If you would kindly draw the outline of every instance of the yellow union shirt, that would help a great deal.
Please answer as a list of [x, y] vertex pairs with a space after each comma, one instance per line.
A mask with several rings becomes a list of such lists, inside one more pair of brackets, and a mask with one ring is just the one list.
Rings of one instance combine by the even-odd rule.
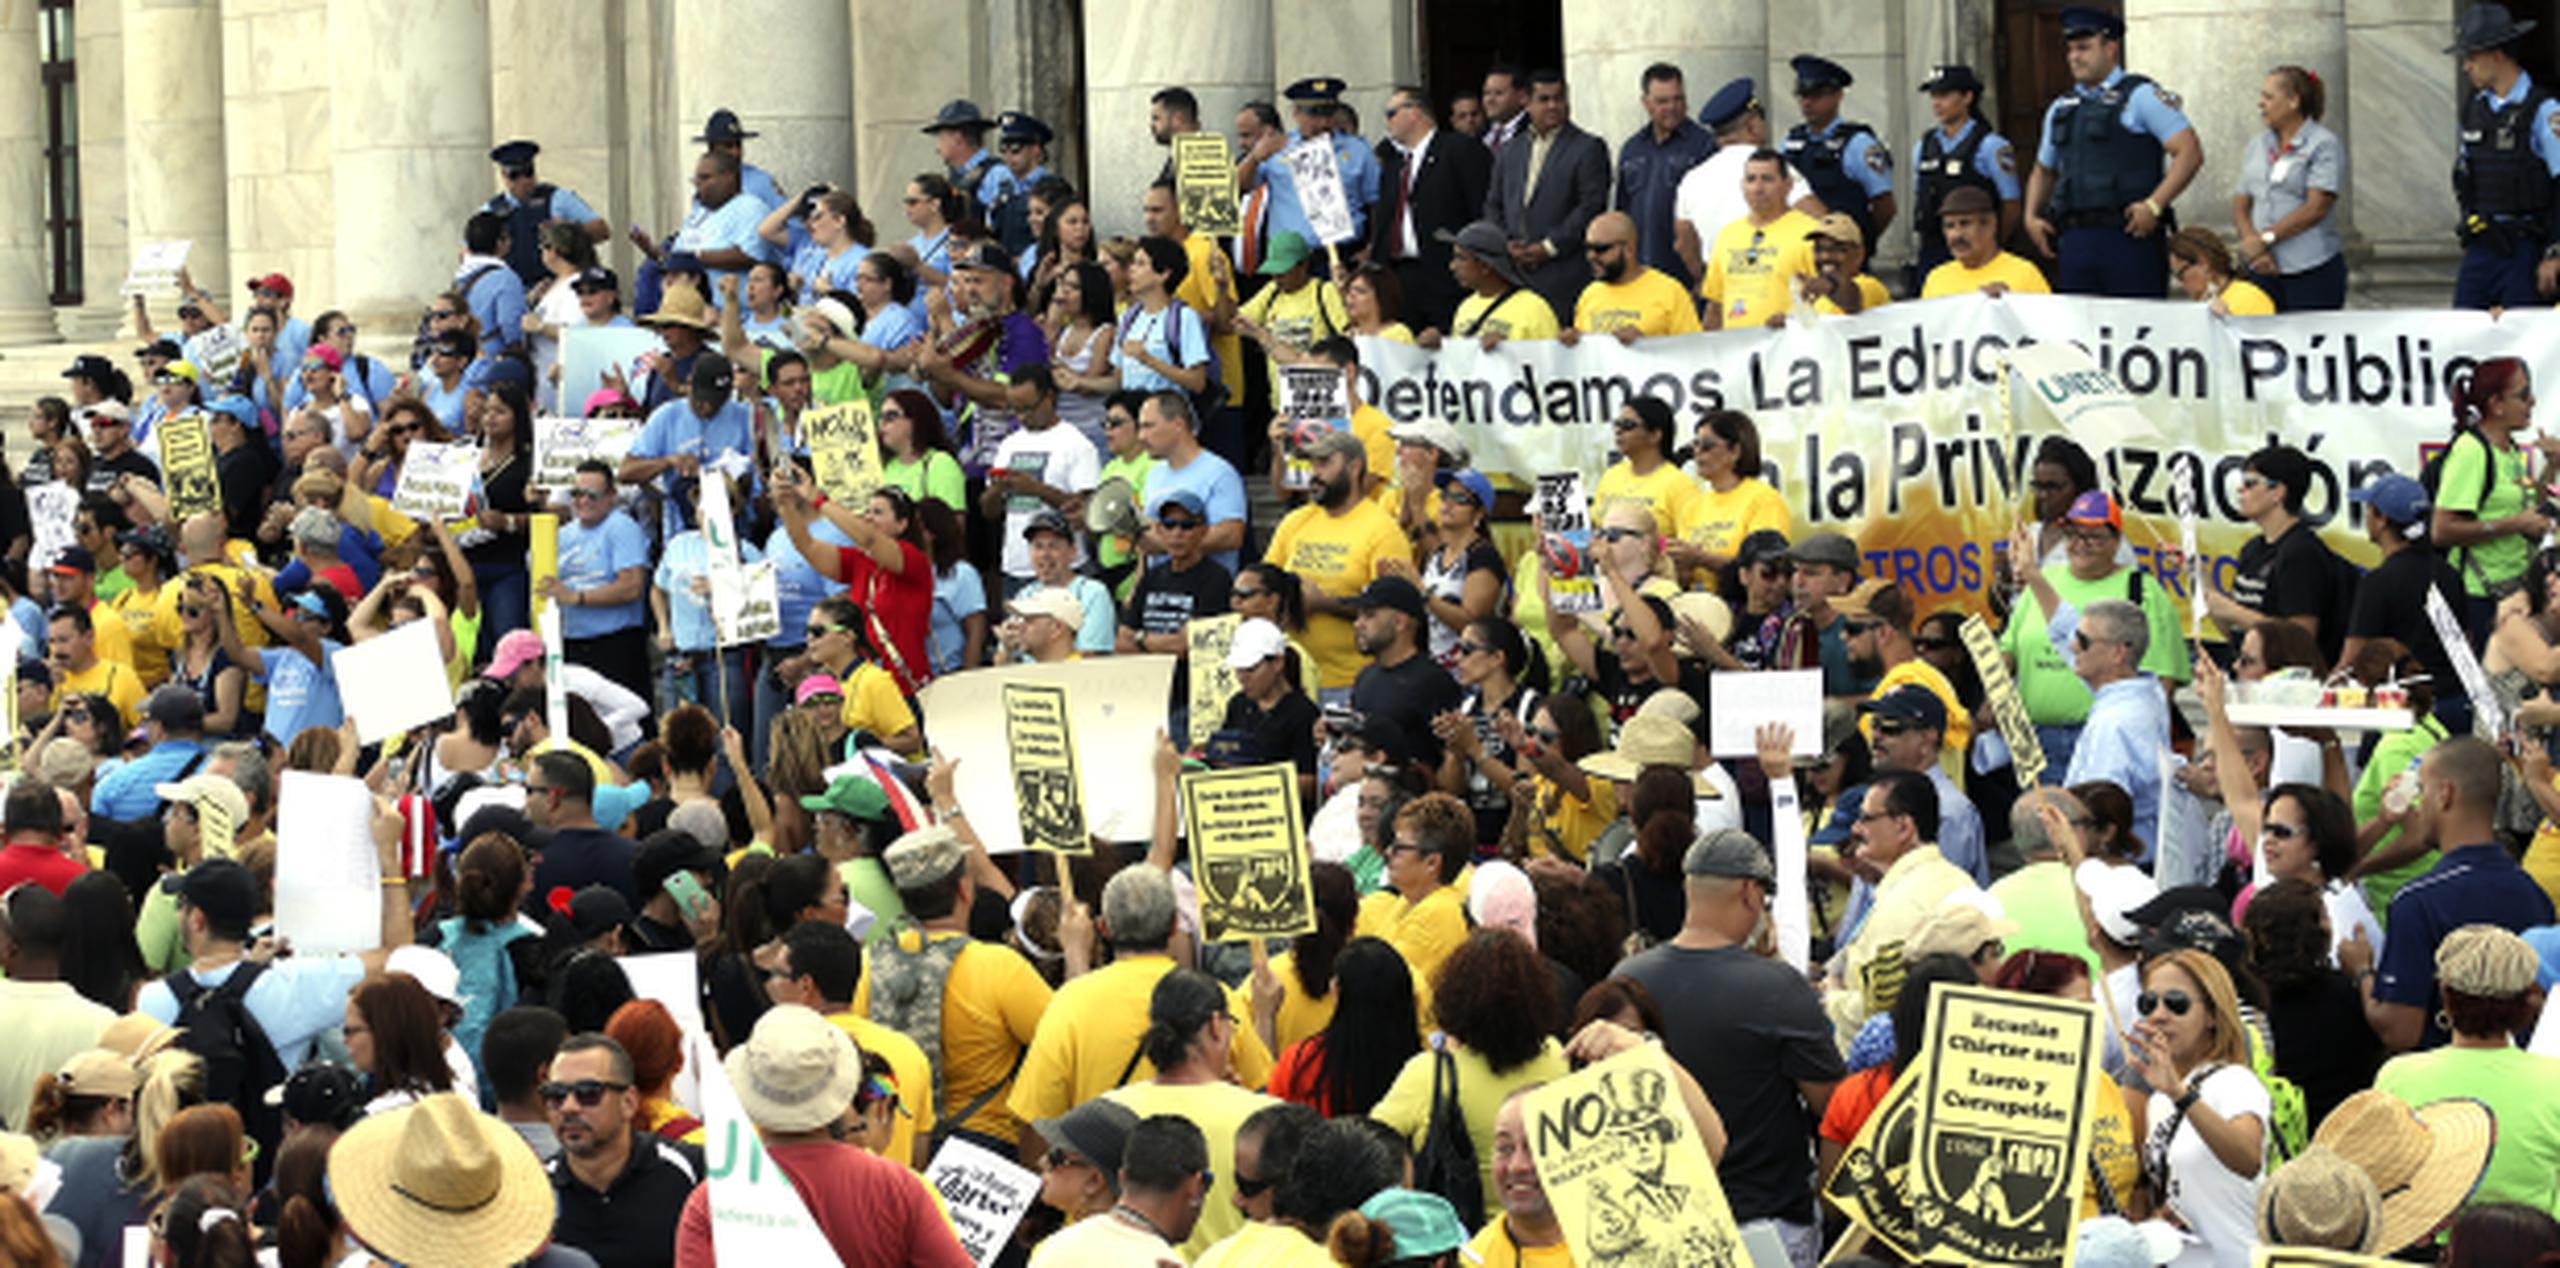
[[1645, 268], [1621, 284], [1595, 281], [1584, 288], [1576, 303], [1573, 326], [1587, 334], [1614, 334], [1631, 327], [1642, 337], [1699, 332], [1701, 328], [1693, 301], [1678, 281], [1655, 269]]
[[1724, 227], [1717, 235], [1699, 292], [1723, 314], [1722, 325], [1728, 328], [1762, 326], [1788, 311], [1792, 302], [1792, 280], [1816, 272], [1810, 236], [1817, 222], [1800, 212], [1790, 209], [1765, 226], [1754, 225], [1747, 216]]
[[1925, 299], [1970, 293], [1992, 283], [2004, 283], [2011, 292], [2039, 294], [2050, 294], [2050, 287], [2041, 271], [2022, 257], [2004, 251], [1997, 253], [1980, 268], [1970, 268], [1958, 260], [1951, 260], [1934, 268], [1925, 280], [1921, 297]]
[[1523, 286], [1506, 296], [1468, 295], [1457, 308], [1452, 323], [1451, 338], [1476, 339], [1487, 333], [1499, 334], [1507, 339], [1554, 339], [1560, 330], [1553, 308], [1536, 292]]
[[[1312, 504], [1293, 511], [1276, 529], [1264, 559], [1298, 575], [1303, 583], [1339, 599], [1357, 594], [1376, 576], [1376, 562], [1389, 556], [1410, 560], [1413, 550], [1393, 517], [1372, 500], [1358, 500], [1346, 514], [1335, 516]], [[1367, 659], [1355, 647], [1351, 620], [1331, 614], [1309, 614], [1303, 642], [1316, 661], [1320, 685], [1326, 688], [1349, 687]]]
[[1711, 554], [1730, 558], [1749, 534], [1766, 528], [1793, 538], [1792, 513], [1783, 496], [1764, 480], [1755, 476], [1740, 480], [1730, 491], [1719, 492], [1702, 482], [1677, 530], [1679, 536]]

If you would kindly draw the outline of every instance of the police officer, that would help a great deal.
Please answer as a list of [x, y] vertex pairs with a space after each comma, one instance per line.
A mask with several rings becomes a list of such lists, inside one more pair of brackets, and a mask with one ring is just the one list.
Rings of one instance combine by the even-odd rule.
[[2049, 105], [2025, 199], [2026, 227], [2040, 253], [2058, 260], [2057, 292], [2161, 299], [2167, 284], [2166, 240], [2176, 228], [2169, 209], [2204, 164], [2203, 150], [2175, 94], [2121, 68], [2123, 23], [2112, 13], [2075, 4], [2060, 11], [2074, 88]]
[[983, 148], [985, 136], [994, 126], [969, 99], [955, 99], [942, 105], [934, 119], [920, 130], [932, 138], [935, 151], [954, 190], [964, 195], [968, 203], [964, 210], [972, 219], [985, 217], [1005, 175], [1005, 167]]
[[540, 150], [535, 141], [520, 139], [503, 143], [490, 151], [490, 159], [499, 167], [506, 189], [489, 200], [483, 210], [507, 218], [510, 247], [506, 262], [530, 288], [551, 275], [541, 264], [539, 233], [544, 225], [556, 219], [578, 225], [593, 242], [604, 242], [612, 233], [606, 220], [572, 191], [537, 180], [534, 161]]
[[1029, 222], [1029, 192], [1052, 175], [1045, 165], [1046, 147], [1053, 139], [1053, 131], [1040, 120], [1022, 111], [1006, 111], [997, 116], [998, 148], [1001, 163], [988, 187], [993, 191], [988, 207], [989, 225], [1009, 255], [1020, 257], [1032, 244], [1035, 236]]
[[[1317, 251], [1314, 260], [1320, 275], [1326, 268], [1321, 247], [1330, 245], [1347, 248], [1358, 243], [1365, 234], [1366, 215], [1379, 194], [1379, 166], [1374, 152], [1357, 138], [1336, 131], [1337, 108], [1347, 85], [1339, 78], [1319, 76], [1298, 80], [1282, 94], [1291, 104], [1295, 127], [1284, 133], [1267, 129], [1238, 165], [1248, 196], [1253, 189], [1268, 188], [1267, 230], [1274, 241], [1281, 231], [1293, 231]], [[1317, 233], [1308, 219], [1286, 153], [1302, 140], [1323, 142], [1333, 148], [1341, 188], [1350, 213], [1351, 233], [1328, 238]]]
[[2015, 170], [2015, 151], [2008, 141], [1994, 131], [1978, 105], [1983, 84], [1969, 65], [1940, 65], [1920, 87], [1929, 97], [1934, 123], [1913, 146], [1916, 252], [1912, 275], [1914, 294], [1931, 269], [1952, 258], [1939, 220], [1946, 196], [1958, 188], [1976, 188], [1990, 196], [1998, 206], [1998, 234], [2003, 241], [2015, 232], [2022, 214], [2021, 189]]
[[708, 117], [702, 134], [693, 139], [711, 149], [740, 159], [740, 191], [756, 198], [770, 208], [783, 206], [786, 202], [778, 180], [766, 170], [743, 160], [743, 141], [761, 136], [756, 132], [744, 129], [736, 113], [726, 107], [714, 109]]
[[2555, 193], [2560, 186], [2560, 101], [2522, 69], [2513, 53], [2513, 43], [2537, 25], [2534, 21], [2516, 21], [2502, 3], [2478, 3], [2461, 16], [2455, 43], [2445, 51], [2459, 56], [2461, 68], [2474, 91], [2463, 103], [2454, 179], [2463, 220], [2460, 235], [2465, 248], [2457, 278], [2454, 307], [2475, 309], [2533, 305], [2560, 288], [2560, 246], [2553, 246]]
[[1669, 63], [1654, 63], [1643, 72], [1640, 87], [1648, 124], [1629, 137], [1619, 149], [1614, 207], [1636, 221], [1638, 256], [1644, 266], [1659, 270], [1690, 289], [1698, 279], [1689, 270], [1675, 244], [1675, 197], [1685, 175], [1717, 152], [1716, 136], [1688, 118], [1684, 79], [1680, 68]]
[[1824, 58], [1804, 53], [1789, 60], [1797, 78], [1795, 91], [1804, 121], [1788, 131], [1780, 149], [1828, 210], [1848, 213], [1865, 234], [1870, 250], [1895, 213], [1889, 150], [1868, 125], [1838, 119], [1844, 90], [1855, 81], [1846, 69]]

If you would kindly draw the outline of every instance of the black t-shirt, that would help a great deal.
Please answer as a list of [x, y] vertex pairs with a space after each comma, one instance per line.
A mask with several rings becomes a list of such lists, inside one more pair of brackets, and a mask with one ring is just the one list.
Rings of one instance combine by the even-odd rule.
[[1169, 563], [1148, 569], [1140, 576], [1122, 610], [1120, 625], [1146, 635], [1181, 634], [1188, 621], [1226, 614], [1233, 577], [1226, 568], [1205, 555], [1193, 567], [1176, 573]]
[[159, 485], [161, 478], [158, 467], [152, 460], [137, 449], [130, 449], [113, 457], [95, 457], [91, 465], [85, 492], [101, 494], [106, 493], [118, 474], [131, 474]]
[[604, 884], [621, 893], [636, 909], [646, 898], [635, 893], [632, 866], [637, 847], [632, 840], [599, 828], [558, 829], [541, 852], [528, 905], [537, 903], [555, 888], [566, 886], [572, 893], [589, 885]]
[[[1524, 764], [1518, 752], [1502, 739], [1496, 724], [1498, 716], [1513, 716], [1526, 729], [1544, 697], [1527, 687], [1517, 687], [1496, 711], [1487, 712], [1480, 689], [1467, 689], [1463, 710], [1488, 758], [1516, 771]], [[1496, 785], [1478, 766], [1468, 769], [1466, 790], [1463, 797], [1476, 817], [1478, 844], [1498, 842], [1511, 810], [1510, 789]]]
[[1777, 613], [1753, 613], [1737, 611], [1731, 631], [1724, 641], [1724, 648], [1747, 670], [1759, 670], [1771, 668], [1775, 659], [1779, 631], [1783, 628], [1783, 621], [1776, 619]]
[[555, 1191], [556, 1211], [553, 1242], [585, 1252], [602, 1268], [626, 1268], [667, 1262], [685, 1200], [706, 1175], [701, 1148], [634, 1129], [627, 1164], [603, 1193], [596, 1192], [574, 1176], [565, 1157], [552, 1159], [548, 1168]]
[[216, 460], [217, 481], [228, 534], [233, 538], [247, 539], [253, 536], [262, 518], [266, 503], [265, 494], [274, 473], [277, 460], [260, 440], [254, 438], [230, 451], [218, 454]]
[[1381, 719], [1395, 723], [1416, 746], [1418, 759], [1426, 765], [1437, 765], [1440, 748], [1429, 725], [1434, 717], [1461, 707], [1461, 691], [1455, 679], [1427, 654], [1415, 654], [1391, 667], [1376, 661], [1360, 670], [1352, 689], [1352, 708], [1365, 719]]
[[2238, 554], [2229, 596], [2246, 608], [2273, 617], [2311, 616], [2319, 620], [2318, 640], [2325, 658], [2334, 661], [2346, 635], [2341, 625], [2346, 606], [2337, 590], [2340, 568], [2335, 556], [2307, 522], [2298, 522], [2272, 543], [2260, 535], [2251, 537]]
[[[528, 482], [532, 467], [530, 449], [520, 444], [496, 470], [484, 472], [480, 478], [486, 505], [503, 512], [526, 514], [539, 509], [528, 497]], [[475, 564], [521, 564], [526, 550], [527, 532], [521, 529], [491, 533], [476, 527], [466, 533], [465, 537], [476, 538], [486, 535], [489, 539], [465, 547], [466, 559]]]
[[1641, 684], [1630, 679], [1618, 657], [1612, 651], [1601, 649], [1596, 652], [1593, 684], [1609, 703], [1613, 724], [1622, 724], [1634, 715], [1643, 702], [1657, 692], [1674, 685], [1704, 707], [1707, 699], [1708, 671], [1703, 662], [1685, 659], [1678, 660], [1679, 676], [1676, 685], [1649, 678]]
[[2465, 592], [2461, 578], [2441, 553], [2421, 544], [2397, 551], [2363, 576], [2357, 589], [2345, 631], [2347, 637], [2394, 638], [2424, 665], [2438, 697], [2459, 687], [2452, 664], [2426, 612], [2426, 590], [2431, 582], [2458, 614]]
[[2386, 1054], [2369, 1026], [2353, 1024], [2363, 1019], [2362, 995], [2353, 980], [2331, 969], [2313, 981], [2273, 995], [2265, 1012], [2272, 1035], [2277, 1073], [2294, 1081], [2303, 1091], [2309, 1121], [2317, 1124], [2344, 1098], [2370, 1085]]
[[1313, 730], [1321, 715], [1318, 707], [1301, 692], [1290, 689], [1267, 711], [1240, 691], [1230, 698], [1221, 729], [1247, 732], [1254, 738], [1254, 748], [1263, 762], [1290, 761], [1304, 776], [1316, 774], [1318, 753]]

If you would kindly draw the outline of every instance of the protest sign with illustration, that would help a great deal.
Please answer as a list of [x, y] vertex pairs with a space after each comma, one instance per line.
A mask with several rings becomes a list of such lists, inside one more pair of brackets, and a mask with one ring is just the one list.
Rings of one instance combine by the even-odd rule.
[[764, 559], [741, 565], [737, 574], [735, 606], [725, 611], [715, 607], [716, 634], [722, 647], [761, 642], [779, 634], [781, 630], [777, 565], [774, 559]]
[[2006, 658], [1989, 626], [1977, 615], [1967, 615], [1960, 627], [1960, 636], [1981, 680], [1987, 705], [2010, 752], [2015, 777], [2022, 790], [2036, 787], [2047, 765], [2040, 738], [2026, 710]]
[[1006, 1247], [1016, 1226], [1040, 1193], [1041, 1176], [969, 1140], [954, 1137], [946, 1141], [926, 1165], [923, 1178], [935, 1189], [965, 1252], [981, 1268], [992, 1263]]
[[1012, 755], [1016, 808], [1025, 842], [1035, 848], [1077, 855], [1089, 853], [1090, 841], [1081, 802], [1065, 687], [1057, 683], [1007, 682], [1002, 690], [1006, 743]]
[[1180, 777], [1180, 792], [1204, 937], [1208, 942], [1294, 936], [1316, 930], [1311, 882], [1299, 808], [1296, 766], [1285, 762], [1262, 766], [1187, 772]]
[[163, 419], [155, 431], [164, 479], [163, 491], [172, 519], [182, 521], [198, 514], [217, 512], [222, 509], [216, 457], [210, 439], [207, 417], [201, 410], [189, 409]]
[[816, 483], [829, 500], [845, 503], [858, 512], [871, 492], [885, 481], [875, 418], [868, 400], [854, 400], [835, 405], [811, 408], [801, 415], [802, 436], [808, 447]]
[[1589, 506], [1581, 471], [1559, 471], [1536, 476], [1534, 503], [1534, 524], [1539, 534], [1539, 549], [1549, 571], [1550, 610], [1577, 615], [1602, 611], [1596, 563], [1592, 558], [1593, 537]]
[[1679, 1091], [1668, 1054], [1660, 1042], [1647, 1042], [1532, 1091], [1521, 1108], [1540, 1182], [1577, 1263], [1587, 1265], [1679, 1265], [1683, 1268], [1749, 1268], [1740, 1233], [1711, 1160]]
[[1090, 835], [1109, 841], [1146, 841], [1153, 832], [1158, 787], [1153, 760], [1177, 658], [1166, 654], [1094, 657], [1053, 664], [1013, 664], [938, 676], [919, 693], [922, 714], [932, 720], [935, 747], [961, 759], [954, 772], [955, 795], [990, 854], [1024, 850], [1026, 834], [1017, 817], [1014, 775], [1021, 758], [1008, 745], [1004, 688], [1014, 683], [1053, 684], [1064, 688], [1077, 797]]
[[1313, 464], [1304, 452], [1327, 431], [1348, 431], [1350, 410], [1342, 372], [1328, 364], [1274, 366], [1281, 379], [1279, 416], [1289, 421], [1291, 431], [1283, 474], [1283, 486], [1289, 490], [1304, 491], [1314, 489]]
[[119, 294], [127, 297], [160, 295], [177, 289], [179, 272], [184, 269], [192, 246], [191, 240], [179, 239], [137, 243], [133, 248], [128, 272], [119, 287]]
[[575, 470], [583, 461], [596, 460], [618, 467], [637, 437], [644, 419], [601, 416], [592, 418], [568, 417], [539, 417], [534, 423], [534, 468], [531, 480], [532, 489], [545, 494], [564, 493], [574, 485]]
[[1318, 137], [1291, 146], [1283, 155], [1290, 169], [1297, 197], [1314, 235], [1308, 245], [1321, 253], [1325, 245], [1343, 242], [1356, 234], [1356, 228], [1340, 175], [1338, 158], [1329, 137]]
[[52, 566], [63, 551], [77, 544], [76, 519], [81, 491], [62, 481], [54, 480], [29, 486], [26, 491], [33, 543], [28, 562], [30, 572], [40, 572]]
[[1192, 232], [1213, 237], [1230, 236], [1241, 232], [1242, 218], [1236, 184], [1236, 168], [1228, 137], [1220, 131], [1197, 131], [1173, 135], [1172, 145], [1177, 204], [1183, 223]]
[[442, 444], [418, 441], [410, 443], [403, 458], [393, 501], [394, 509], [414, 519], [448, 519], [461, 516], [475, 487], [480, 456], [478, 446], [462, 443]]
[[1194, 751], [1203, 747], [1223, 723], [1228, 702], [1240, 688], [1236, 671], [1227, 665], [1227, 658], [1238, 628], [1244, 619], [1241, 614], [1231, 613], [1215, 617], [1193, 620], [1186, 623], [1189, 718], [1187, 748]]

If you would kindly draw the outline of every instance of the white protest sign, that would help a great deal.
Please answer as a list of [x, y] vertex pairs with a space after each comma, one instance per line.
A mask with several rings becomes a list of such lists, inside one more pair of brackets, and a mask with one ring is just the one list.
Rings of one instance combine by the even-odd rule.
[[1328, 138], [1317, 138], [1294, 145], [1284, 153], [1301, 207], [1316, 237], [1308, 246], [1319, 251], [1327, 244], [1340, 243], [1355, 236], [1356, 230], [1339, 171], [1337, 158]]
[[2043, 342], [2011, 350], [2006, 357], [2027, 394], [2050, 412], [2057, 426], [2094, 454], [2103, 454], [2121, 445], [2157, 442], [2159, 429], [2111, 374], [2101, 367], [2088, 353], [2070, 342]]
[[1040, 1176], [977, 1144], [957, 1137], [947, 1140], [928, 1163], [923, 1176], [938, 1193], [963, 1248], [980, 1268], [992, 1263], [1010, 1241], [1014, 1229], [1040, 1192]]
[[2505, 733], [2507, 721], [2506, 715], [2481, 665], [2448, 602], [2435, 586], [2429, 585], [2425, 604], [2427, 615], [2465, 693], [2474, 706], [2474, 735], [2496, 741]]
[[375, 949], [380, 945], [381, 875], [371, 831], [374, 806], [371, 793], [359, 778], [287, 770], [279, 785], [273, 910], [276, 933], [303, 956], [349, 954]]
[[919, 695], [924, 714], [934, 720], [935, 741], [944, 751], [970, 755], [955, 768], [955, 795], [990, 853], [1017, 853], [1024, 848], [1004, 701], [1006, 683], [1058, 684], [1067, 688], [1069, 730], [1082, 810], [1089, 833], [1108, 842], [1141, 841], [1152, 837], [1157, 789], [1152, 761], [1139, 757], [1155, 751], [1156, 733], [1164, 724], [1164, 702], [1178, 659], [1168, 655], [1141, 655], [995, 667], [936, 677]]
[[393, 509], [416, 520], [446, 520], [462, 516], [476, 481], [481, 450], [471, 444], [412, 441], [402, 459], [401, 469], [393, 500]]
[[721, 646], [764, 641], [780, 634], [779, 583], [776, 560], [766, 559], [743, 565], [738, 572], [736, 605], [723, 621], [715, 605], [715, 625]]
[[[698, 1115], [703, 1104], [698, 1073], [702, 1052], [709, 1051], [707, 1027], [701, 1010], [698, 959], [691, 951], [621, 956], [617, 960], [636, 999], [652, 1000], [665, 1007], [688, 1041], [688, 1060], [671, 1084], [671, 1097]], [[704, 1041], [698, 1047], [690, 1041]]]
[[698, 1040], [688, 1045], [703, 1093], [704, 1147], [715, 1260], [736, 1265], [828, 1264], [842, 1262], [789, 1179], [765, 1149], [709, 1043]]
[[77, 544], [75, 522], [81, 491], [60, 480], [30, 486], [26, 492], [30, 514], [33, 542], [29, 564], [31, 572], [39, 573], [50, 567], [63, 551]]
[[649, 352], [663, 352], [664, 344], [655, 332], [644, 327], [608, 327], [576, 326], [565, 329], [561, 338], [559, 401], [583, 404], [594, 392], [605, 386], [605, 373], [609, 370], [623, 379], [625, 390], [637, 401], [646, 393], [640, 361]]
[[178, 274], [185, 266], [192, 244], [190, 240], [164, 240], [137, 244], [134, 248], [127, 275], [119, 287], [119, 294], [125, 296], [161, 294], [178, 286]]
[[[716, 630], [725, 631], [733, 627], [746, 598], [729, 491], [725, 481], [712, 479], [700, 482], [699, 524], [705, 548], [707, 578], [710, 590], [709, 603]], [[738, 640], [722, 637], [723, 645]]]
[[592, 458], [619, 467], [645, 421], [639, 418], [602, 416], [593, 418], [563, 417], [539, 417], [534, 424], [534, 469], [531, 479], [532, 488], [542, 493], [563, 493], [573, 486], [577, 466]]
[[435, 625], [423, 619], [411, 621], [389, 632], [342, 648], [330, 658], [346, 714], [356, 721], [360, 741], [369, 745], [396, 737], [416, 727], [451, 718], [454, 706], [453, 695]]
[[246, 348], [245, 342], [234, 326], [224, 325], [211, 327], [185, 341], [185, 350], [189, 360], [196, 364], [200, 374], [200, 383], [209, 386], [228, 383], [235, 373]]
[[1780, 723], [1793, 730], [1792, 756], [1815, 757], [1823, 752], [1823, 677], [1820, 669], [1711, 674], [1709, 691], [1710, 751], [1715, 757], [1751, 757], [1757, 754], [1756, 730], [1766, 723]]
[[1575, 615], [1598, 613], [1603, 606], [1595, 564], [1591, 558], [1592, 528], [1582, 472], [1570, 471], [1541, 473], [1536, 477], [1533, 517], [1540, 534], [1539, 547], [1549, 572], [1549, 597], [1554, 612]]
[[1341, 370], [1327, 363], [1277, 366], [1283, 380], [1283, 416], [1294, 420], [1347, 421], [1351, 412], [1346, 384]]

